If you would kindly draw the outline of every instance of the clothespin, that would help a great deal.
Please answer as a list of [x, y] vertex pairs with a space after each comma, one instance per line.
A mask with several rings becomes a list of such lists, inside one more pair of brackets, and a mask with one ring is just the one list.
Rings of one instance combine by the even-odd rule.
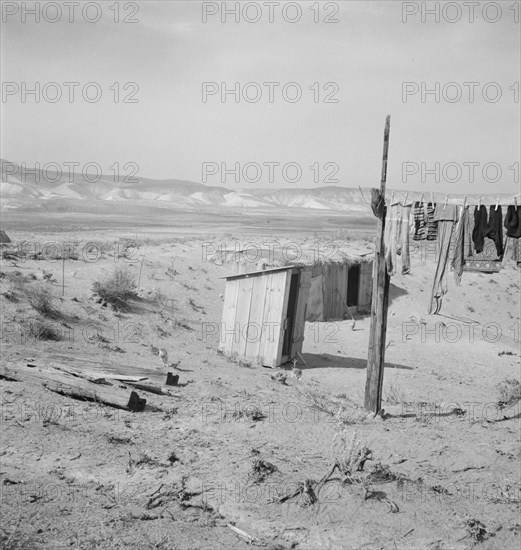
[[463, 209], [465, 209], [467, 201], [467, 197], [466, 195], [464, 196]]
[[515, 206], [516, 208], [518, 207], [517, 198], [518, 197], [514, 197]]
[[432, 192], [431, 193], [431, 202], [434, 206], [434, 196]]
[[481, 208], [481, 194], [478, 198], [478, 208]]
[[406, 192], [404, 197], [404, 201], [403, 206], [406, 206], [407, 202], [408, 193]]
[[420, 200], [420, 204], [424, 204], [423, 203], [424, 194], [422, 192]]
[[496, 212], [498, 209], [500, 198], [498, 195], [497, 200], [495, 207]]
[[391, 197], [391, 206], [394, 202], [394, 192], [393, 190]]
[[449, 197], [448, 193], [445, 198], [444, 206], [444, 210], [447, 205], [448, 201], [448, 195]]

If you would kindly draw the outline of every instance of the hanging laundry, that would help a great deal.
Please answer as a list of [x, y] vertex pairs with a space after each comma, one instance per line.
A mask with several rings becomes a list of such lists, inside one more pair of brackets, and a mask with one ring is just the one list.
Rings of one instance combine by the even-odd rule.
[[505, 267], [506, 261], [508, 257], [509, 247], [511, 247], [511, 243], [517, 244], [517, 241], [513, 241], [512, 239], [507, 236], [505, 239], [503, 257], [500, 263], [500, 267], [501, 269]]
[[425, 210], [426, 214], [425, 214], [427, 222], [427, 240], [436, 240], [437, 236], [437, 230], [438, 222], [434, 218], [436, 207], [436, 203], [427, 203], [425, 206]]
[[433, 221], [437, 221], [438, 244], [437, 263], [429, 311], [430, 314], [436, 314], [440, 311], [443, 297], [447, 292], [447, 284], [445, 278], [445, 274], [449, 256], [450, 244], [453, 232], [454, 224], [458, 220], [459, 214], [457, 205], [450, 204], [444, 205], [438, 204], [435, 213]]
[[417, 200], [414, 205], [413, 215], [414, 219], [414, 229], [413, 240], [425, 240], [427, 237], [427, 223], [426, 212], [424, 207], [424, 203], [421, 203]]
[[474, 244], [475, 250], [478, 254], [482, 252], [484, 248], [484, 240], [486, 235], [488, 231], [488, 223], [487, 210], [485, 206], [481, 205], [480, 207], [476, 206], [474, 212], [474, 227], [472, 237]]
[[504, 252], [503, 243], [503, 223], [502, 210], [501, 206], [496, 207], [494, 206], [490, 206], [489, 218], [488, 225], [488, 230], [486, 236], [494, 241], [496, 247], [496, 251], [499, 259], [503, 257]]
[[465, 232], [464, 239], [464, 248], [463, 252], [465, 260], [472, 260], [474, 257], [473, 243], [472, 238], [472, 234], [474, 226], [474, 221], [470, 211], [470, 207], [466, 207], [465, 221], [465, 225], [464, 232]]
[[469, 208], [467, 205], [466, 207], [462, 207], [458, 222], [455, 230], [456, 236], [456, 240], [453, 259], [451, 263], [454, 273], [456, 285], [460, 286], [465, 258], [465, 253], [468, 248], [468, 243], [471, 242], [470, 226], [468, 222], [470, 218], [469, 213]]
[[410, 215], [409, 220], [409, 233], [414, 235], [415, 231], [416, 224], [414, 212], [414, 206], [412, 206], [411, 213], [413, 215]]
[[397, 254], [402, 256], [402, 274], [406, 274], [410, 273], [410, 257], [409, 224], [411, 209], [411, 205], [404, 205], [401, 207], [402, 213], [402, 219], [399, 234], [399, 244]]
[[391, 206], [387, 209], [384, 236], [384, 252], [387, 268], [387, 272], [391, 275], [396, 274], [397, 260], [398, 255], [402, 255], [402, 274], [409, 273], [410, 269], [409, 229], [409, 219], [411, 206], [404, 206], [397, 204]]
[[452, 204], [444, 204], [441, 203], [434, 205], [435, 209], [434, 208], [433, 221], [438, 224], [441, 221], [448, 221], [457, 222], [459, 218], [459, 209], [458, 205]]
[[506, 213], [504, 222], [504, 226], [507, 230], [507, 237], [511, 237], [518, 240], [521, 236], [521, 206], [509, 205]]
[[395, 261], [396, 261], [395, 247], [397, 228], [399, 220], [398, 219], [400, 212], [397, 205], [390, 205], [386, 210], [384, 237], [384, 256], [385, 258], [387, 271], [390, 275], [394, 273], [393, 256]]

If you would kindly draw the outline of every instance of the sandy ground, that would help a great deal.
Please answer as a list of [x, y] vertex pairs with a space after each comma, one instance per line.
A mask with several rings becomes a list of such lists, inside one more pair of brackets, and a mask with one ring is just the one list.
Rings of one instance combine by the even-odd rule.
[[[218, 338], [213, 328], [221, 321], [223, 278], [233, 270], [210, 261], [208, 243], [225, 242], [234, 250], [231, 236], [163, 238], [139, 236], [139, 247], [131, 248], [119, 233], [99, 231], [86, 236], [81, 233], [32, 234], [10, 231], [13, 241], [29, 240], [30, 246], [77, 241], [78, 260], [50, 261], [48, 248], [40, 260], [1, 262], [2, 363], [6, 366], [57, 360], [71, 365], [147, 376], [151, 382], [164, 383], [165, 370], [150, 346], [167, 348], [170, 361], [177, 362], [181, 385], [172, 397], [152, 396], [161, 410], [133, 413], [75, 400], [49, 392], [38, 384], [0, 380], [2, 404], [1, 496], [3, 548], [147, 549], [230, 548], [432, 549], [475, 548], [515, 549], [520, 547], [520, 404], [499, 411], [497, 384], [506, 379], [520, 379], [520, 272], [511, 262], [498, 274], [464, 273], [462, 284], [456, 288], [451, 273], [441, 316], [426, 315], [434, 270], [434, 255], [427, 250], [413, 251], [411, 274], [393, 276], [389, 311], [384, 396], [385, 419], [370, 419], [362, 409], [370, 318], [358, 316], [354, 331], [350, 320], [331, 323], [306, 323], [303, 378], [282, 384], [271, 379], [272, 370], [234, 362], [216, 353]], [[384, 478], [371, 477], [366, 491], [360, 483], [342, 484], [338, 478], [323, 486], [315, 505], [298, 496], [279, 504], [275, 498], [294, 492], [305, 479], [320, 480], [334, 462], [342, 434], [349, 442], [354, 435], [373, 452], [363, 471], [386, 471]], [[140, 281], [139, 298], [123, 313], [92, 300], [92, 283], [115, 266], [124, 262]], [[63, 336], [58, 342], [25, 337], [24, 327], [37, 317], [22, 289], [43, 284], [52, 289], [59, 315], [53, 322]], [[253, 464], [259, 458], [277, 467], [263, 479], [254, 475]], [[256, 538], [249, 544], [227, 526], [233, 524]], [[301, 239], [309, 249], [316, 239], [311, 236]], [[350, 243], [339, 239], [339, 247], [349, 251]], [[100, 248], [85, 246], [87, 241], [102, 243]]]

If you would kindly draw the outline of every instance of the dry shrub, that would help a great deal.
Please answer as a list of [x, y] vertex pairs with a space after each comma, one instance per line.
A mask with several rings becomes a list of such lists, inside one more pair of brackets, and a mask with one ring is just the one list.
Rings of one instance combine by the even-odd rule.
[[348, 438], [347, 429], [345, 428], [336, 434], [332, 442], [331, 449], [332, 457], [336, 466], [344, 477], [343, 482], [356, 486], [362, 491], [364, 500], [370, 497], [372, 490], [372, 484], [371, 473], [363, 473], [366, 461], [371, 460], [372, 456], [372, 451], [358, 439], [356, 431], [352, 434], [351, 438]]
[[45, 317], [56, 318], [59, 314], [59, 310], [54, 306], [55, 297], [50, 288], [44, 285], [37, 285], [39, 286], [25, 287], [25, 291], [29, 304], [39, 313]]
[[33, 279], [29, 276], [25, 275], [19, 271], [15, 271], [7, 273], [2, 273], [2, 277], [8, 284], [8, 289], [1, 294], [7, 299], [14, 302], [18, 301], [20, 298], [26, 294], [26, 283]]
[[117, 266], [112, 273], [107, 275], [100, 281], [93, 282], [93, 292], [106, 302], [111, 304], [117, 309], [125, 308], [130, 300], [137, 297], [136, 288], [136, 282], [135, 277], [128, 267], [122, 266]]
[[28, 276], [17, 270], [15, 271], [9, 272], [4, 275], [5, 279], [9, 282], [15, 285], [20, 285], [30, 281], [33, 277]]
[[401, 386], [396, 378], [390, 381], [386, 393], [386, 402], [392, 405], [397, 405], [402, 403], [406, 401], [406, 397]]
[[18, 301], [18, 298], [15, 289], [13, 289], [12, 287], [3, 292], [2, 295], [4, 297], [8, 300], [14, 302]]
[[476, 542], [482, 542], [488, 538], [491, 534], [491, 533], [484, 524], [480, 521], [474, 518], [467, 516], [465, 519], [465, 526], [468, 533], [472, 539]]
[[[52, 260], [70, 260], [79, 261], [79, 255], [73, 248], [69, 247], [63, 247], [62, 249], [50, 252], [47, 256], [43, 256], [43, 259]], [[42, 259], [41, 257], [36, 259]]]
[[329, 394], [310, 389], [298, 390], [311, 410], [315, 411], [317, 418], [322, 413], [335, 418], [340, 427], [347, 425], [363, 422], [367, 416], [367, 411], [358, 406], [355, 402], [346, 397], [339, 401], [332, 398]]
[[225, 418], [230, 417], [234, 418], [237, 421], [242, 419], [246, 419], [246, 421], [255, 422], [264, 420], [266, 417], [262, 411], [260, 405], [256, 403], [250, 403], [240, 409], [237, 409], [232, 413], [228, 411], [225, 414]]
[[40, 250], [28, 251], [26, 247], [22, 247], [22, 256], [27, 260], [47, 261], [70, 260], [79, 260], [79, 254], [74, 249], [76, 243], [67, 243], [61, 244], [57, 242], [53, 243], [49, 243], [43, 244], [43, 246]]
[[260, 483], [264, 481], [267, 477], [274, 473], [278, 471], [277, 467], [270, 463], [261, 459], [255, 459], [252, 465], [252, 470], [248, 476], [250, 480], [254, 483]]
[[499, 394], [498, 400], [498, 404], [499, 408], [511, 407], [515, 405], [521, 401], [521, 384], [519, 380], [515, 379], [505, 379], [496, 386]]
[[59, 341], [62, 336], [60, 329], [54, 324], [44, 319], [39, 320], [30, 320], [23, 323], [22, 327], [23, 341]]
[[332, 456], [340, 471], [345, 475], [352, 475], [356, 472], [363, 470], [366, 461], [370, 458], [372, 453], [370, 449], [359, 440], [355, 430], [350, 439], [348, 437], [346, 428], [336, 434], [332, 443]]

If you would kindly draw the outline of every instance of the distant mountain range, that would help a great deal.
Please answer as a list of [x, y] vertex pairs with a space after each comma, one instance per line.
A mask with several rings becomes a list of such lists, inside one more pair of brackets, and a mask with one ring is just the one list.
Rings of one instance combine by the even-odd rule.
[[[42, 209], [48, 211], [54, 211], [53, 204], [62, 212], [68, 203], [75, 205], [74, 210], [81, 209], [92, 210], [93, 205], [100, 201], [121, 203], [128, 202], [153, 202], [158, 206], [192, 209], [257, 209], [261, 210], [284, 209], [302, 209], [342, 212], [356, 214], [370, 213], [370, 189], [337, 187], [333, 186], [314, 188], [250, 189], [233, 190], [189, 181], [173, 179], [159, 180], [134, 177], [134, 183], [116, 182], [112, 175], [102, 175], [93, 182], [78, 174], [69, 175], [67, 169], [62, 173], [29, 169], [22, 174], [20, 170], [15, 171], [16, 164], [0, 159], [0, 207], [24, 210]], [[407, 200], [417, 200], [422, 193], [409, 191]], [[482, 197], [483, 203], [496, 201], [495, 194]], [[513, 195], [502, 195], [501, 202], [512, 202]], [[469, 203], [477, 202], [477, 195], [468, 197]], [[406, 193], [396, 191], [397, 198]], [[464, 195], [451, 195], [451, 198], [460, 197]], [[429, 198], [431, 194], [425, 194], [425, 199]], [[442, 200], [437, 193], [437, 200]]]

